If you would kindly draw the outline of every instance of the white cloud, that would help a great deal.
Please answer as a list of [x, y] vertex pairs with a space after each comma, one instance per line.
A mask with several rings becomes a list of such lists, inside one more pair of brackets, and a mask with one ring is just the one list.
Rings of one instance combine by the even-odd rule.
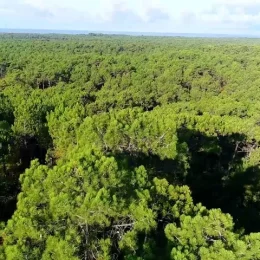
[[245, 30], [251, 31], [260, 29], [260, 0], [184, 0], [180, 1], [164, 0], [62, 0], [0, 0], [0, 26], [24, 27], [66, 29], [105, 30], [116, 30], [178, 32], [239, 32]]
[[252, 24], [256, 26], [260, 25], [260, 1], [247, 0], [241, 1], [242, 0], [232, 1], [227, 2], [222, 0], [218, 0], [212, 7], [211, 9], [206, 10], [201, 14], [200, 19], [205, 22], [213, 22], [225, 24], [236, 24], [239, 31], [239, 26], [248, 27], [249, 29]]
[[228, 0], [230, 1], [222, 0], [216, 0], [215, 3], [218, 4], [223, 4], [227, 5], [225, 4], [236, 5], [252, 5], [259, 4], [260, 2], [260, 0]]
[[4, 14], [8, 15], [11, 15], [15, 13], [14, 11], [7, 8], [0, 8], [0, 14], [6, 15]]

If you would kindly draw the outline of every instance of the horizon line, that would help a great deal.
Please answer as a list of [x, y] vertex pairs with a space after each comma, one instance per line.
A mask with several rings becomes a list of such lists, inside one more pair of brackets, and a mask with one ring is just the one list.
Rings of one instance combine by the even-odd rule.
[[44, 32], [51, 32], [51, 34], [61, 34], [61, 32], [65, 32], [64, 33], [69, 35], [70, 34], [74, 35], [81, 34], [87, 34], [85, 35], [92, 33], [109, 34], [107, 35], [116, 34], [120, 35], [119, 34], [127, 36], [182, 36], [198, 36], [210, 38], [211, 37], [221, 37], [226, 38], [224, 37], [231, 38], [229, 37], [248, 38], [259, 38], [260, 36], [260, 35], [256, 34], [249, 34], [227, 33], [212, 33], [202, 32], [198, 33], [194, 32], [157, 32], [129, 31], [131, 30], [126, 31], [110, 30], [112, 31], [104, 30], [96, 30], [74, 29], [43, 29], [21, 28], [1, 28], [0, 26], [0, 33], [11, 33], [16, 31], [18, 33], [23, 33], [32, 32], [32, 34], [41, 34]]

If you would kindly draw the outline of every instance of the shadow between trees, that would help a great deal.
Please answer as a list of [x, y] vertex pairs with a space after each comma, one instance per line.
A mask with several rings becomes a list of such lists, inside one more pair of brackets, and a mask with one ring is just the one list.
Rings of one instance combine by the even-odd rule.
[[232, 214], [237, 228], [244, 228], [247, 233], [252, 232], [260, 232], [260, 201], [256, 197], [260, 181], [260, 172], [259, 165], [247, 168], [245, 166], [244, 161], [249, 159], [250, 153], [259, 146], [254, 140], [248, 141], [245, 135], [235, 134], [224, 136], [208, 137], [198, 132], [187, 130], [183, 130], [179, 132], [179, 139], [187, 142], [189, 149], [189, 157], [190, 167], [184, 183], [189, 186], [192, 192], [193, 198], [196, 203], [200, 202], [208, 208], [220, 208], [223, 212]]
[[2, 167], [6, 169], [2, 172], [0, 172], [0, 221], [6, 221], [10, 219], [16, 209], [17, 197], [20, 191], [20, 184], [19, 179], [20, 175], [29, 167], [32, 160], [38, 159], [41, 164], [45, 164], [47, 150], [48, 149], [40, 145], [36, 137], [25, 136], [20, 139], [20, 142], [16, 142], [16, 143], [12, 149], [11, 161], [15, 161], [11, 163], [12, 167]]
[[212, 137], [207, 136], [199, 132], [186, 129], [179, 129], [178, 134], [179, 142], [177, 146], [178, 152], [178, 156], [173, 160], [168, 159], [162, 160], [157, 156], [151, 154], [147, 155], [142, 153], [134, 154], [119, 154], [115, 155], [119, 161], [125, 163], [130, 167], [135, 167], [143, 165], [148, 169], [150, 181], [155, 177], [162, 178], [166, 178], [171, 184], [180, 185], [188, 185], [191, 190], [193, 199], [195, 203], [201, 203], [209, 209], [214, 208], [219, 208], [225, 213], [231, 214], [238, 229], [245, 229], [245, 233], [256, 232], [260, 232], [260, 173], [259, 164], [253, 167], [245, 168], [244, 161], [247, 160], [250, 154], [254, 149], [258, 148], [258, 144], [253, 140], [249, 142], [245, 135], [235, 134], [225, 136], [219, 135]]

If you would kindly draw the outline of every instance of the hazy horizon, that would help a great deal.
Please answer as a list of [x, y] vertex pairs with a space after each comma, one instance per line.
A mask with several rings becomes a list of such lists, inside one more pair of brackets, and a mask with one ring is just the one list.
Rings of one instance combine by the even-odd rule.
[[104, 30], [106, 31], [98, 30], [84, 30], [56, 29], [39, 29], [23, 28], [25, 29], [17, 28], [0, 28], [0, 33], [21, 33], [44, 34], [68, 34], [75, 35], [95, 33], [99, 34], [106, 34], [111, 35], [113, 34], [118, 35], [141, 36], [156, 36], [189, 37], [203, 37], [207, 38], [214, 37], [233, 38], [231, 37], [237, 38], [235, 37], [242, 38], [259, 38], [260, 36], [260, 35], [248, 34], [241, 34], [229, 33], [231, 34], [223, 33], [224, 34], [218, 33], [184, 33], [178, 32], [180, 33], [168, 32], [157, 32], [127, 31], [112, 31]]

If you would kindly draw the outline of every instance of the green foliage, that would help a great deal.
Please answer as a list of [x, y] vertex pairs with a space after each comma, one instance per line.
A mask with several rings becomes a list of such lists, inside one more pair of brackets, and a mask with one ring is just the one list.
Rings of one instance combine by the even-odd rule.
[[196, 39], [116, 36], [93, 34], [87, 36], [49, 35], [4, 35], [0, 37], [0, 219], [3, 223], [0, 227], [0, 260], [41, 259], [77, 259], [100, 260], [127, 259], [131, 260], [156, 259], [194, 260], [235, 259], [249, 260], [260, 259], [260, 192], [260, 141], [259, 46], [258, 40], [244, 39]]
[[[234, 224], [230, 215], [221, 213], [221, 210], [211, 210], [207, 212], [205, 210], [202, 214], [198, 214], [194, 217], [186, 216], [181, 217], [180, 227], [177, 227], [176, 224], [169, 224], [165, 230], [167, 238], [171, 241], [173, 248], [171, 252], [171, 259], [250, 259], [259, 259], [260, 255], [259, 249], [260, 243], [259, 238], [259, 234], [252, 234], [248, 236], [241, 236], [233, 232], [233, 228]], [[250, 239], [252, 237], [252, 245]]]

